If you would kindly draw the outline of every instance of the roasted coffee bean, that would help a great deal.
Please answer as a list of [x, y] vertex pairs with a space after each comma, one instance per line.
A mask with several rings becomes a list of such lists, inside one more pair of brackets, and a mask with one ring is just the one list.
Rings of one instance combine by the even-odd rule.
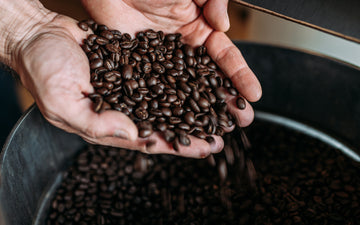
[[158, 96], [158, 95], [162, 95], [163, 93], [163, 87], [162, 89], [160, 85], [154, 85], [151, 89], [153, 92], [154, 93]]
[[122, 68], [121, 74], [122, 72], [122, 77], [127, 80], [131, 79], [133, 74], [133, 68], [129, 65], [124, 65]]
[[101, 110], [103, 102], [103, 98], [101, 97], [97, 97], [99, 98], [94, 98], [93, 109], [95, 112], [99, 112]]
[[226, 98], [226, 94], [224, 89], [222, 88], [217, 88], [215, 91], [215, 93], [218, 99], [219, 98], [221, 100], [225, 100]]
[[100, 35], [101, 36], [109, 40], [110, 40], [114, 38], [114, 36], [112, 32], [108, 30], [105, 30], [101, 32]]
[[184, 109], [181, 107], [174, 107], [172, 110], [172, 114], [175, 116], [179, 117], [180, 116], [184, 113]]
[[147, 119], [149, 115], [146, 109], [142, 108], [138, 108], [135, 110], [135, 114], [139, 119], [143, 120]]
[[169, 119], [169, 123], [172, 124], [178, 124], [182, 122], [182, 120], [178, 117], [170, 117]]
[[179, 86], [183, 92], [184, 91], [186, 93], [191, 93], [192, 89], [191, 91], [190, 85], [189, 87], [185, 82], [181, 82], [180, 81]]
[[147, 85], [148, 86], [150, 87], [156, 85], [157, 83], [157, 79], [155, 77], [151, 77], [146, 81]]
[[229, 88], [227, 89], [230, 95], [237, 96], [239, 94], [238, 91], [234, 88]]
[[185, 93], [181, 90], [177, 90], [177, 95], [180, 100], [185, 100], [187, 97]]
[[190, 111], [191, 112], [187, 112], [184, 117], [185, 122], [190, 125], [194, 124], [195, 122], [195, 117], [194, 112]]
[[150, 103], [150, 107], [153, 109], [158, 109], [158, 101], [156, 100], [152, 100]]
[[103, 37], [98, 36], [96, 40], [96, 43], [100, 45], [105, 45], [109, 43], [109, 40]]
[[208, 80], [211, 86], [215, 88], [219, 87], [218, 86], [218, 83], [216, 77], [214, 76], [209, 76]]
[[159, 131], [164, 132], [167, 128], [167, 124], [163, 122], [164, 123], [158, 123], [157, 126], [156, 126]]
[[204, 98], [201, 97], [198, 101], [198, 106], [200, 106], [202, 108], [209, 108], [210, 104], [209, 101], [208, 101]]
[[163, 108], [161, 109], [162, 115], [163, 115], [167, 117], [171, 117], [172, 116], [172, 112], [170, 108]]
[[156, 121], [160, 123], [165, 123], [167, 119], [164, 117], [157, 117]]
[[130, 97], [133, 95], [133, 89], [131, 84], [130, 81], [126, 81], [128, 82], [125, 82], [124, 87], [125, 94]]
[[197, 113], [201, 112], [201, 111], [198, 105], [195, 100], [194, 100], [190, 98], [189, 101], [189, 105], [193, 111]]
[[103, 60], [102, 60], [99, 58], [95, 59], [90, 62], [90, 67], [91, 69], [95, 69], [100, 67], [103, 66]]
[[190, 125], [186, 123], [181, 123], [177, 125], [178, 128], [182, 130], [189, 131], [190, 129]]
[[178, 138], [179, 140], [179, 142], [181, 145], [188, 146], [192, 143], [191, 142], [188, 136], [189, 135], [184, 134], [180, 134]]
[[123, 99], [124, 103], [125, 103], [129, 106], [135, 106], [136, 104], [137, 103], [132, 100], [127, 96], [123, 96]]
[[206, 65], [211, 62], [211, 58], [207, 55], [205, 55], [201, 57], [201, 60], [202, 64]]
[[160, 74], [166, 73], [165, 72], [165, 67], [160, 64], [161, 63], [156, 62], [152, 65], [152, 69], [156, 72]]
[[155, 116], [159, 117], [163, 115], [161, 110], [159, 109], [151, 108], [153, 109], [150, 109], [149, 113]]
[[192, 135], [196, 137], [201, 139], [205, 139], [207, 136], [205, 132], [198, 130], [193, 130], [195, 131], [191, 132], [191, 136]]
[[135, 93], [131, 96], [131, 98], [132, 100], [138, 103], [141, 102], [142, 102], [143, 98], [143, 95], [141, 93], [137, 92]]
[[195, 54], [195, 52], [193, 48], [189, 45], [185, 44], [184, 46], [183, 44], [183, 51], [186, 56], [188, 56], [193, 57]]
[[88, 31], [88, 27], [89, 28], [87, 23], [83, 21], [82, 21], [78, 23], [78, 25], [82, 30], [87, 31]]
[[175, 151], [179, 151], [180, 147], [181, 149], [180, 144], [179, 137], [175, 137], [173, 143], [173, 148]]
[[239, 109], [244, 110], [246, 108], [246, 104], [244, 99], [242, 97], [238, 97], [236, 101], [236, 104]]

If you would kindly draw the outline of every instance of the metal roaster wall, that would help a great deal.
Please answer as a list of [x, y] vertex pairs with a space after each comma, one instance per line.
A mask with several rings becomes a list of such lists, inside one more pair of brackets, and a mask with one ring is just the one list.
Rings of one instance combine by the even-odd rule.
[[[249, 65], [258, 77], [263, 87], [263, 97], [259, 102], [254, 104], [257, 119], [263, 119], [295, 128], [321, 139], [344, 151], [351, 158], [360, 161], [360, 68], [341, 62], [311, 53], [267, 45], [239, 42], [235, 42], [242, 52]], [[85, 143], [78, 137], [67, 133], [52, 126], [43, 118], [36, 106], [30, 108], [17, 123], [10, 135], [1, 153], [0, 166], [0, 225], [9, 225], [36, 224], [34, 220], [41, 205], [48, 197], [48, 189], [71, 158]], [[254, 0], [236, 2], [324, 31], [360, 44], [360, 1], [356, 0], [337, 1], [333, 0], [308, 0], [286, 1], [276, 0], [272, 1]], [[310, 132], [312, 129], [305, 124], [322, 132]]]

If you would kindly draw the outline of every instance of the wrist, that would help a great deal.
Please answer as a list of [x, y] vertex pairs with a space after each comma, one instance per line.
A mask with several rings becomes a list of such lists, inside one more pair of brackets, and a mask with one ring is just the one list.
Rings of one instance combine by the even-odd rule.
[[28, 40], [32, 39], [38, 30], [45, 24], [49, 23], [55, 16], [55, 14], [44, 8], [42, 4], [38, 1], [10, 0], [0, 0], [0, 10], [1, 14], [0, 23], [0, 61], [16, 70], [18, 58], [17, 55], [21, 48]]

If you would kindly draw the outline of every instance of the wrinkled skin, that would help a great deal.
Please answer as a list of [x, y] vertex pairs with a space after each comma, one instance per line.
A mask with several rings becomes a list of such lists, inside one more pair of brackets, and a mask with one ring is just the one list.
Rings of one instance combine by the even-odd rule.
[[[174, 151], [170, 144], [166, 143], [157, 132], [146, 139], [138, 138], [138, 131], [134, 123], [125, 115], [116, 111], [108, 111], [98, 114], [92, 111], [91, 102], [85, 95], [94, 91], [90, 83], [88, 59], [79, 45], [88, 34], [77, 27], [76, 22], [70, 18], [52, 13], [47, 13], [42, 21], [31, 27], [16, 46], [12, 58], [16, 63], [12, 65], [18, 73], [25, 87], [30, 91], [46, 119], [51, 123], [69, 132], [78, 134], [88, 142], [132, 149], [148, 153], [163, 153], [179, 155], [187, 157], [202, 158], [212, 153], [219, 152], [223, 146], [222, 137], [214, 136], [215, 142], [210, 144], [203, 140], [191, 136], [191, 143], [189, 147], [182, 146], [179, 151]], [[110, 28], [133, 34], [138, 31], [150, 28], [170, 33], [178, 32], [182, 33], [185, 42], [194, 45], [204, 44], [207, 48], [210, 55], [218, 65], [226, 76], [231, 78], [235, 86], [248, 101], [257, 101], [261, 95], [261, 87], [255, 76], [248, 67], [240, 52], [223, 32], [227, 30], [229, 26], [227, 14], [227, 1], [211, 0], [205, 1], [175, 0], [171, 1], [163, 0], [116, 0], [82, 0], [83, 4], [91, 16], [99, 23], [107, 24]], [[252, 122], [254, 115], [253, 111], [248, 102], [245, 110], [240, 110], [235, 107], [235, 100], [232, 96], [228, 100], [230, 110], [240, 126], [247, 126]]]

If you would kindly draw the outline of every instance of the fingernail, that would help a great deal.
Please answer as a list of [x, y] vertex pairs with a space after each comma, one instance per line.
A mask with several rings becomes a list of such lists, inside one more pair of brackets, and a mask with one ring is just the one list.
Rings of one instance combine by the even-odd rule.
[[226, 17], [225, 28], [227, 31], [230, 27], [230, 21], [227, 9], [226, 11]]
[[129, 135], [126, 131], [122, 130], [116, 130], [114, 133], [114, 137], [116, 137], [128, 140], [129, 139]]

